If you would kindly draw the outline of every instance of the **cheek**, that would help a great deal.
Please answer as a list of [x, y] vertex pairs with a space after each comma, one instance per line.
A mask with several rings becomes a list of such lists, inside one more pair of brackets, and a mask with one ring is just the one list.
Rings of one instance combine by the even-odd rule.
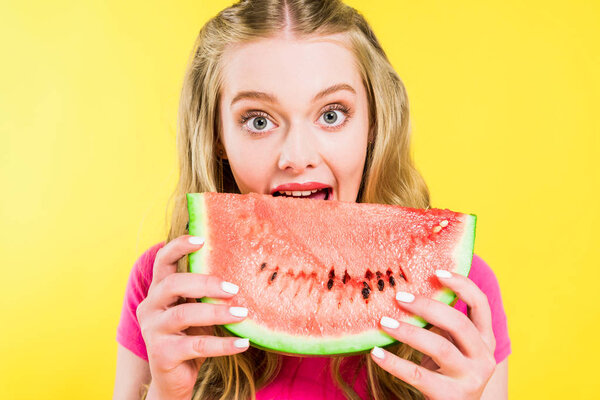
[[336, 156], [335, 160], [332, 164], [336, 170], [334, 172], [340, 181], [338, 183], [348, 183], [354, 186], [360, 183], [360, 179], [361, 179], [365, 161], [365, 155], [360, 151], [353, 149], [354, 151], [345, 152], [341, 150]]
[[351, 132], [346, 132], [348, 135], [338, 140], [334, 148], [329, 152], [330, 160], [329, 164], [332, 169], [339, 187], [339, 191], [338, 195], [340, 200], [351, 201], [355, 201], [361, 182], [366, 159], [366, 151], [368, 139], [367, 134], [368, 128], [364, 123]]
[[256, 186], [257, 178], [260, 174], [261, 164], [247, 153], [242, 152], [238, 154], [233, 151], [229, 158], [229, 162], [232, 172], [240, 190], [243, 193], [250, 191]]
[[245, 143], [241, 139], [231, 146], [228, 146], [228, 160], [234, 177], [239, 188], [242, 193], [246, 193], [251, 191], [260, 192], [264, 191], [265, 182], [265, 178], [269, 176], [275, 162], [270, 152], [261, 151], [258, 149], [253, 149], [252, 143]]
[[335, 146], [335, 150], [332, 154], [336, 159], [337, 163], [342, 168], [346, 175], [351, 175], [362, 174], [366, 155], [367, 140], [367, 134], [363, 131], [362, 126], [360, 128], [350, 134], [345, 136], [343, 140], [338, 141]]
[[351, 140], [337, 141], [334, 146], [329, 146], [327, 157], [327, 163], [331, 169], [340, 188], [345, 193], [350, 193], [358, 190], [362, 177], [362, 173], [364, 168], [366, 156], [366, 138], [363, 142], [363, 137], [355, 137]]

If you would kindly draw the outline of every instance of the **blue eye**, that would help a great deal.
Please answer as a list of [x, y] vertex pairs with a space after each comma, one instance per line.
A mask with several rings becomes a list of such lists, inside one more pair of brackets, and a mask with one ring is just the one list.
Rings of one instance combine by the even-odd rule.
[[[341, 111], [335, 110], [328, 110], [322, 114], [320, 120], [324, 121], [326, 126], [327, 125], [331, 127], [336, 127], [341, 125], [345, 121], [345, 116]], [[341, 114], [344, 118], [340, 123], [337, 124], [333, 124], [341, 118], [337, 115]]]
[[[325, 129], [339, 129], [347, 123], [351, 116], [351, 110], [347, 107], [339, 103], [335, 103], [328, 106], [323, 110], [318, 121]], [[266, 132], [277, 126], [270, 120], [268, 113], [256, 110], [252, 110], [243, 114], [240, 118], [240, 123], [244, 129], [252, 134], [258, 134]]]
[[328, 105], [321, 115], [318, 121], [323, 121], [322, 125], [327, 129], [338, 129], [346, 125], [351, 116], [351, 112], [350, 108], [338, 103]]
[[274, 125], [268, 118], [261, 116], [256, 116], [258, 117], [253, 117], [248, 120], [252, 121], [250, 125], [255, 129], [258, 131], [264, 131], [268, 130]]
[[274, 125], [269, 119], [267, 114], [263, 112], [257, 111], [250, 111], [242, 116], [240, 121], [244, 128], [251, 133], [261, 133], [270, 130]]

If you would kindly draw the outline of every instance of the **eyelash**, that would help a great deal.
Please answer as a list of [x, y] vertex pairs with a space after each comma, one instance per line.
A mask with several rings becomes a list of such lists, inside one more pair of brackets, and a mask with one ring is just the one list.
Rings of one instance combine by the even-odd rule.
[[[342, 111], [345, 115], [345, 119], [341, 124], [331, 127], [323, 126], [328, 130], [337, 130], [343, 128], [348, 122], [352, 116], [352, 112], [350, 108], [338, 103], [326, 106], [322, 111], [319, 117], [325, 113], [332, 110], [337, 110]], [[243, 129], [254, 135], [258, 135], [264, 132], [256, 132], [249, 129], [244, 124], [251, 118], [260, 116], [269, 119], [270, 117], [268, 114], [262, 111], [254, 110], [250, 110], [252, 111], [245, 112], [240, 118], [239, 122]]]

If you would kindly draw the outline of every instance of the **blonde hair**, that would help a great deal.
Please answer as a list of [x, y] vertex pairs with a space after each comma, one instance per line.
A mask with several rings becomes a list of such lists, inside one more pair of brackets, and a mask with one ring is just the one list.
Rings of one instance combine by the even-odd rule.
[[[177, 146], [180, 170], [179, 181], [170, 199], [174, 202], [167, 242], [186, 233], [187, 214], [186, 193], [212, 191], [240, 193], [227, 162], [215, 156], [220, 126], [218, 109], [222, 79], [222, 55], [228, 46], [277, 35], [287, 29], [299, 38], [317, 35], [343, 34], [348, 40], [368, 96], [370, 130], [373, 142], [368, 145], [363, 177], [357, 198], [359, 202], [394, 204], [410, 207], [429, 208], [430, 204], [428, 188], [413, 164], [410, 152], [410, 131], [408, 99], [405, 88], [364, 17], [353, 8], [337, 0], [245, 0], [226, 8], [207, 22], [199, 32], [184, 79], [179, 108]], [[231, 356], [209, 358], [202, 364], [194, 390], [193, 399], [254, 399], [256, 391], [274, 379], [280, 370], [281, 356], [250, 347], [246, 352]], [[366, 367], [370, 392], [373, 399], [401, 398], [406, 399], [423, 399], [422, 393], [380, 368], [366, 354], [361, 357], [359, 368]], [[348, 399], [360, 399], [351, 384], [343, 379], [340, 372], [344, 357], [333, 357], [331, 364], [332, 377]], [[387, 349], [404, 358], [420, 364], [421, 353], [404, 344], [396, 344]], [[179, 261], [178, 272], [188, 271], [187, 256]], [[215, 334], [223, 336], [228, 333], [220, 327], [214, 327]]]

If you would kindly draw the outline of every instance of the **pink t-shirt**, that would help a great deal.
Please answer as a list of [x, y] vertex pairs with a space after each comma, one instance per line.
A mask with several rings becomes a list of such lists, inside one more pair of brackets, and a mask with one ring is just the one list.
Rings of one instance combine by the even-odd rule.
[[[272, 383], [257, 393], [257, 400], [278, 399], [318, 399], [345, 400], [343, 394], [335, 385], [329, 373], [329, 357], [299, 357], [283, 356], [283, 365], [280, 373]], [[118, 343], [148, 362], [147, 352], [136, 315], [137, 306], [147, 295], [153, 274], [152, 270], [156, 253], [165, 243], [161, 242], [153, 246], [141, 255], [132, 268], [126, 288], [122, 311], [116, 337]], [[497, 363], [503, 361], [511, 352], [511, 346], [508, 334], [506, 316], [504, 311], [498, 282], [491, 268], [478, 256], [474, 254], [469, 277], [487, 296], [492, 315], [493, 330], [496, 341], [495, 358]], [[347, 382], [352, 382], [352, 372], [360, 359], [360, 355], [347, 358], [342, 365], [341, 373]], [[353, 387], [362, 398], [367, 398], [366, 373], [363, 367]], [[466, 315], [467, 311], [466, 304], [459, 299], [454, 307]]]

